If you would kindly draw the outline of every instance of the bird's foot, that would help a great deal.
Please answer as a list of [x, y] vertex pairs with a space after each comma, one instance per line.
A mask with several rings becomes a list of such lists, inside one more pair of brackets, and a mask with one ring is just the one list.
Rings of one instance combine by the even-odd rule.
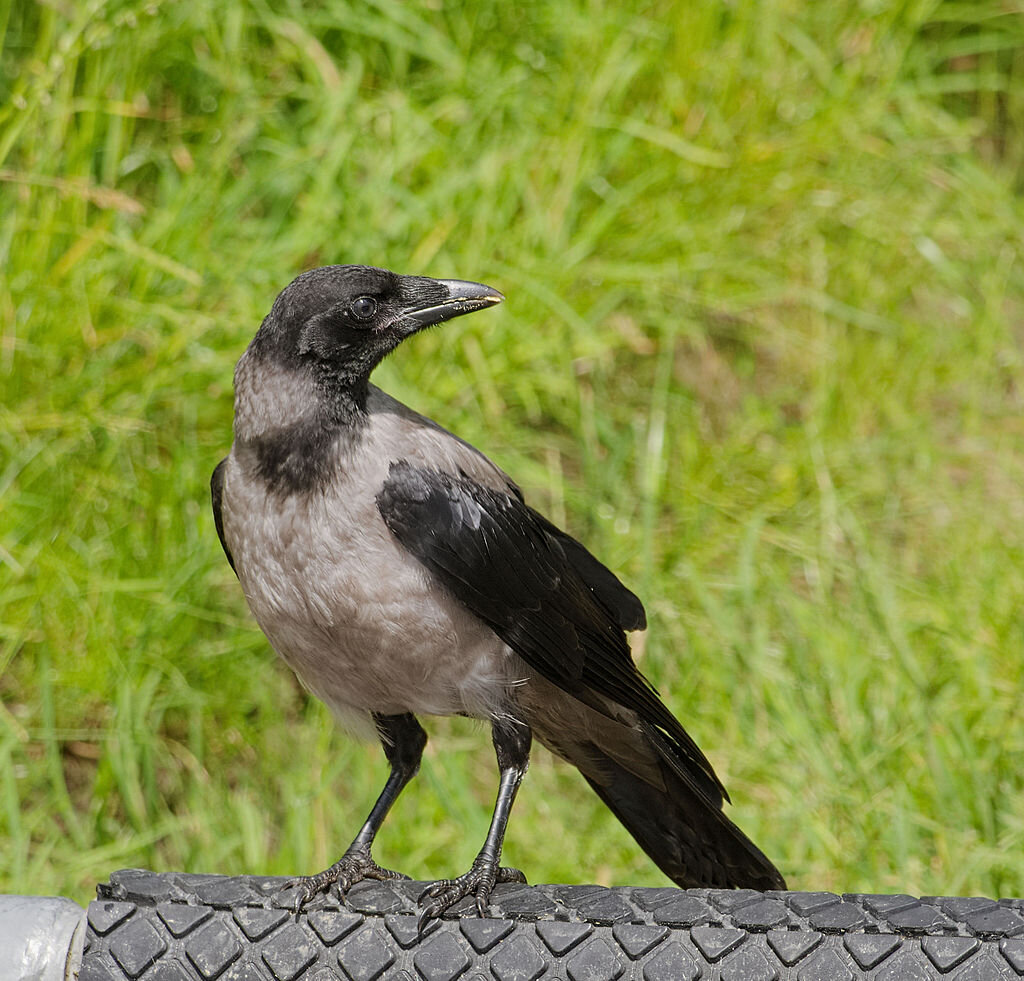
[[343, 897], [351, 887], [363, 879], [388, 880], [409, 878], [400, 872], [382, 868], [372, 859], [369, 848], [352, 847], [335, 863], [327, 869], [314, 875], [297, 877], [287, 882], [283, 890], [296, 889], [297, 895], [294, 910], [298, 912], [319, 893], [328, 889], [332, 884], [337, 883], [339, 891]]
[[478, 914], [483, 918], [486, 914], [486, 908], [491, 892], [497, 883], [517, 882], [525, 884], [527, 880], [524, 874], [518, 869], [499, 866], [496, 859], [478, 856], [470, 870], [454, 879], [443, 879], [432, 884], [418, 897], [421, 908], [417, 926], [421, 933], [430, 918], [438, 917], [457, 902], [469, 895], [475, 895]]

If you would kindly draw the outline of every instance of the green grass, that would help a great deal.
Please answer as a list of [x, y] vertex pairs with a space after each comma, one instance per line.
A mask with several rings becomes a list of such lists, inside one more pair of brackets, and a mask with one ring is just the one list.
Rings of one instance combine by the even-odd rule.
[[[378, 383], [492, 453], [545, 512], [577, 534], [645, 598], [651, 619], [640, 662], [718, 768], [736, 803], [730, 812], [801, 889], [1024, 895], [1024, 265], [1024, 25], [1001, 0], [809, 3], [786, 0], [635, 4], [577, 0], [475, 3], [58, 3], [0, 3], [0, 385], [0, 891], [88, 894], [115, 867], [285, 874], [322, 868], [347, 844], [385, 776], [381, 752], [345, 739], [270, 653], [219, 550], [208, 505], [208, 474], [230, 445], [232, 367], [279, 289], [308, 266], [349, 261], [491, 282], [509, 296], [504, 307], [417, 338], [378, 371]], [[421, 878], [464, 870], [484, 835], [497, 780], [487, 733], [467, 723], [434, 721], [424, 769], [382, 833], [377, 857]], [[538, 751], [512, 820], [505, 855], [537, 881], [665, 882], [576, 774]]]

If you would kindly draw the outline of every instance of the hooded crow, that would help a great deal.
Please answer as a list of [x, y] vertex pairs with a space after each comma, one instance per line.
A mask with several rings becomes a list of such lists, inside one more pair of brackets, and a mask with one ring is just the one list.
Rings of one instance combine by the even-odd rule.
[[213, 511], [221, 542], [259, 627], [302, 682], [347, 728], [378, 734], [391, 769], [387, 782], [358, 834], [338, 862], [323, 872], [294, 880], [300, 906], [335, 882], [342, 892], [363, 878], [386, 879], [400, 875], [375, 864], [370, 848], [392, 804], [418, 769], [426, 738], [417, 715], [463, 715], [489, 722], [501, 777], [490, 830], [468, 872], [433, 884], [421, 897], [421, 924], [471, 895], [482, 916], [495, 883], [526, 880], [520, 871], [499, 865], [511, 805], [527, 768], [532, 737], [576, 767], [661, 870], [681, 887], [786, 888], [779, 871], [721, 810], [726, 793], [707, 759], [632, 661], [626, 633], [646, 626], [642, 602], [580, 544], [529, 506], [516, 484], [481, 452], [369, 383], [372, 370], [405, 339], [429, 326], [502, 302], [502, 293], [479, 283], [402, 275], [368, 266], [336, 265], [304, 272], [282, 291], [235, 369], [234, 445], [212, 475]]

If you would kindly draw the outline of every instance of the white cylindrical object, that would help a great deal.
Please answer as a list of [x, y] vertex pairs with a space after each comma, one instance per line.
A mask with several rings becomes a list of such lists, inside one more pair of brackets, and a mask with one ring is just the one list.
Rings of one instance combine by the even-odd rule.
[[86, 913], [77, 903], [63, 897], [46, 897], [3, 895], [0, 899], [0, 981], [75, 981], [81, 962], [86, 929]]

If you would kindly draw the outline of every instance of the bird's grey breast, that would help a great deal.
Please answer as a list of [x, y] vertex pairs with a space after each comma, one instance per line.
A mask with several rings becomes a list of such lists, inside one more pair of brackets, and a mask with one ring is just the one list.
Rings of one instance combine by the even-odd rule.
[[257, 452], [236, 440], [224, 475], [223, 526], [249, 606], [273, 646], [311, 691], [332, 707], [343, 719], [355, 712], [491, 715], [498, 710], [509, 681], [510, 653], [489, 628], [455, 601], [420, 563], [400, 546], [381, 519], [375, 500], [393, 461], [403, 459], [453, 472], [460, 469], [494, 485], [507, 484], [507, 477], [473, 448], [374, 388], [369, 392], [367, 417], [356, 440], [344, 433], [329, 445], [329, 478], [312, 490], [281, 495], [261, 477]]

